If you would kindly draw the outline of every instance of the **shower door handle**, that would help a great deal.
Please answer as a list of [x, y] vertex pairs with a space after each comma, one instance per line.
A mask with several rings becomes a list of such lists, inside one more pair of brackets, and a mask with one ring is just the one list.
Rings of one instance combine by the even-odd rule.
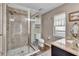
[[3, 35], [1, 34], [0, 34], [1, 37]]

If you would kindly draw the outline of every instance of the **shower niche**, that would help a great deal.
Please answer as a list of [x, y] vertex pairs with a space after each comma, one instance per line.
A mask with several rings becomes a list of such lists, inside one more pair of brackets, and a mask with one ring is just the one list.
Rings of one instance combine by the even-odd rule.
[[26, 9], [24, 10], [21, 8], [17, 8], [14, 6], [10, 6], [10, 3], [9, 5], [7, 4], [3, 5], [5, 4], [2, 5], [5, 6], [3, 13], [4, 14], [6, 18], [2, 20], [6, 21], [4, 22], [3, 23], [3, 31], [6, 31], [4, 32], [3, 33], [3, 37], [4, 41], [2, 41], [2, 44], [3, 48], [2, 46], [3, 51], [2, 49], [3, 54], [1, 55], [14, 56], [22, 56], [33, 55], [35, 53], [39, 52], [40, 50], [34, 45], [35, 39], [41, 37], [41, 17], [39, 13], [36, 17], [36, 15], [38, 11], [34, 11], [30, 9]]

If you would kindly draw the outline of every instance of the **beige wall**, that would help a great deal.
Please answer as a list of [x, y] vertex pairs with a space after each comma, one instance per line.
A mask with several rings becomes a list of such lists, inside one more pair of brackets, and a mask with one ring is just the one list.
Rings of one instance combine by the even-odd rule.
[[56, 8], [47, 13], [42, 16], [42, 31], [43, 37], [46, 41], [47, 39], [47, 37], [50, 36], [52, 40], [53, 38], [53, 16], [56, 14], [63, 13], [61, 12], [66, 12], [67, 17], [67, 26], [66, 31], [67, 31], [66, 35], [70, 34], [69, 33], [69, 31], [70, 25], [73, 23], [68, 21], [69, 19], [68, 20], [68, 15], [70, 12], [79, 11], [79, 4], [75, 3], [69, 3], [71, 4], [65, 3], [67, 4], [63, 4], [63, 5]]

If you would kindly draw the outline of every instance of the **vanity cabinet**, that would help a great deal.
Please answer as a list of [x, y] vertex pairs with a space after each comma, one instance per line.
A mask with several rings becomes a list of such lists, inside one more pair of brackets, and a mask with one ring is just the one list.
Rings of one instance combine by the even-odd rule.
[[54, 56], [76, 56], [66, 51], [55, 46], [51, 45], [51, 55]]

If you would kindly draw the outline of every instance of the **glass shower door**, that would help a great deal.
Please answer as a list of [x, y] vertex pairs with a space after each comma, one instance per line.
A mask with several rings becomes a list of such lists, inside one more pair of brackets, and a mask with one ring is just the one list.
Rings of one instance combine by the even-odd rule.
[[32, 17], [31, 18], [31, 42], [34, 46], [38, 48], [38, 42], [40, 38], [41, 40], [41, 19], [39, 14], [37, 15], [36, 15]]
[[7, 44], [8, 42], [7, 47], [7, 52], [8, 50], [7, 55], [18, 56], [16, 55], [20, 56], [19, 55], [23, 56], [21, 55], [26, 55], [34, 51], [34, 50], [28, 43], [28, 15], [18, 14], [20, 13], [15, 13], [13, 14], [9, 13], [8, 27], [8, 35], [9, 33], [8, 38]]

